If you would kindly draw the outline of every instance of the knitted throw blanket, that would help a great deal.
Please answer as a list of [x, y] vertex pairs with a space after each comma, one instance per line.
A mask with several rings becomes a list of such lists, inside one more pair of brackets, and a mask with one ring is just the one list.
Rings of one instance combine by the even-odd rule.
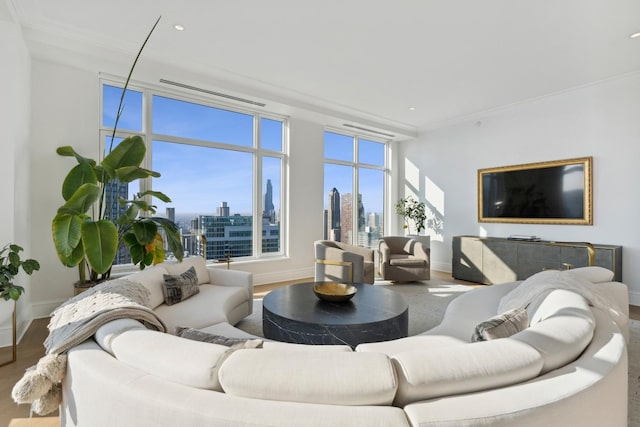
[[66, 370], [66, 352], [70, 349], [94, 335], [98, 328], [114, 319], [129, 318], [141, 321], [146, 327], [164, 332], [167, 328], [162, 321], [149, 307], [150, 293], [143, 285], [123, 279], [116, 279], [99, 284], [65, 302], [53, 312], [48, 328], [49, 334], [44, 343], [46, 354], [36, 365], [28, 369], [23, 377], [13, 388], [12, 397], [16, 403], [30, 403], [33, 412], [43, 415], [53, 412], [60, 405], [62, 396], [60, 383], [64, 378]]

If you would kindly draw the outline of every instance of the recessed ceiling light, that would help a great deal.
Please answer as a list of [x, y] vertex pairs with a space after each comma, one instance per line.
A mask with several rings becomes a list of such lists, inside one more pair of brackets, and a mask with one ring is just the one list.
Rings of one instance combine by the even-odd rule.
[[409, 107], [410, 112], [411, 111], [415, 111], [417, 109], [414, 107]]
[[183, 31], [185, 29], [184, 26], [180, 25], [181, 24], [176, 24], [175, 26], [174, 24], [174, 29], [178, 31]]
[[637, 32], [632, 34], [628, 37], [633, 38], [639, 38], [640, 36], [640, 32]]

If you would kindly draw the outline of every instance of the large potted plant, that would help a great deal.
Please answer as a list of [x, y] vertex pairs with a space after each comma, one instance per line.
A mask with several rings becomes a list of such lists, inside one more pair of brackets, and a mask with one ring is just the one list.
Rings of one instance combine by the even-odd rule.
[[129, 199], [114, 196], [108, 190], [149, 177], [160, 177], [159, 173], [141, 167], [146, 151], [145, 143], [140, 136], [131, 136], [115, 144], [117, 124], [122, 112], [124, 97], [132, 74], [139, 57], [160, 19], [159, 17], [141, 47], [130, 70], [122, 92], [109, 148], [101, 162], [81, 155], [70, 146], [58, 147], [57, 155], [76, 158], [77, 163], [68, 173], [62, 185], [62, 193], [65, 203], [60, 206], [52, 223], [52, 234], [58, 257], [65, 266], [72, 267], [79, 266], [80, 286], [109, 278], [118, 249], [122, 244], [127, 247], [134, 265], [139, 264], [140, 268], [162, 262], [165, 258], [165, 237], [168, 248], [178, 260], [182, 260], [183, 252], [178, 227], [171, 221], [162, 217], [155, 217], [155, 207], [149, 201], [153, 196], [167, 203], [171, 201], [164, 193], [152, 191], [139, 192]]

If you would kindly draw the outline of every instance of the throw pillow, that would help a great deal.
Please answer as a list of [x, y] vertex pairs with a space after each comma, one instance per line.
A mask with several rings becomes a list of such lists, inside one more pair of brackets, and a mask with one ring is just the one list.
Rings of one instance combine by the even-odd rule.
[[259, 339], [237, 338], [232, 338], [214, 334], [207, 333], [196, 329], [185, 327], [176, 327], [175, 331], [175, 335], [184, 338], [192, 340], [216, 344], [223, 345], [229, 347], [234, 347], [235, 349], [242, 348], [262, 348], [263, 340]]
[[500, 338], [505, 338], [523, 330], [528, 326], [528, 314], [525, 308], [516, 308], [497, 315], [477, 325], [471, 339], [472, 342], [483, 341]]
[[192, 266], [182, 274], [178, 275], [163, 274], [164, 281], [162, 289], [164, 297], [164, 303], [167, 305], [172, 305], [185, 300], [190, 297], [199, 293], [198, 280], [195, 268]]

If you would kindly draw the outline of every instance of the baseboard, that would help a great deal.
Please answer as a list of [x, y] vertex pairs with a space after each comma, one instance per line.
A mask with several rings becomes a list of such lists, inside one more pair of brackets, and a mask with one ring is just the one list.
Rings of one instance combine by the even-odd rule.
[[34, 319], [50, 317], [51, 313], [64, 302], [68, 299], [63, 299], [61, 300], [57, 300], [39, 303], [33, 304], [32, 307], [32, 314]]
[[293, 280], [310, 277], [314, 277], [314, 267], [308, 267], [295, 270], [290, 270], [267, 273], [254, 274], [253, 277], [254, 286], [259, 285], [275, 283]]
[[9, 326], [7, 327], [0, 327], [0, 347], [7, 347], [12, 345], [12, 329], [11, 322], [9, 322]]
[[640, 306], [640, 292], [629, 292], [629, 304], [632, 305], [636, 306]]
[[[12, 334], [12, 326], [11, 322], [8, 322], [7, 326], [0, 327], [0, 347], [8, 347], [12, 345], [12, 341], [13, 337]], [[18, 322], [17, 327], [17, 343], [20, 343], [21, 339], [26, 333], [33, 319], [28, 320], [30, 321], [22, 322]]]
[[437, 271], [449, 273], [453, 272], [452, 271], [451, 263], [443, 262], [436, 262], [432, 261], [431, 264], [431, 269]]

